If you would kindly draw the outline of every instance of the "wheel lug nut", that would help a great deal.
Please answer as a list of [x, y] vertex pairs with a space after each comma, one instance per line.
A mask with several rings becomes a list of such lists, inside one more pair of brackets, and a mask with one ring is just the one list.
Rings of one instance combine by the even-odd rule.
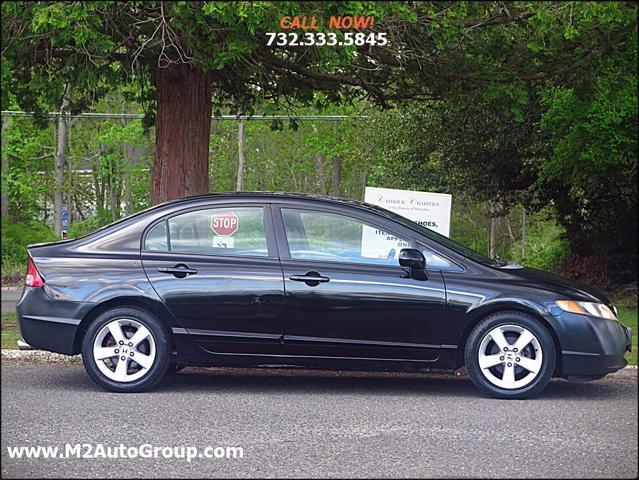
[[115, 354], [119, 354], [119, 349], [115, 349], [114, 352]]
[[511, 361], [510, 363], [509, 361], [507, 364], [508, 367], [511, 367], [512, 365]]
[[516, 362], [519, 362], [520, 361], [520, 357], [516, 357]]
[[131, 351], [130, 356], [134, 356], [134, 352], [132, 352]]
[[508, 351], [508, 348], [507, 347], [503, 347], [504, 352], [505, 351]]
[[127, 358], [124, 356], [122, 356], [121, 359], [123, 361]]
[[119, 345], [123, 345], [124, 343], [121, 339], [119, 342]]
[[130, 341], [128, 344], [129, 347], [132, 347], [133, 345], [132, 341], [131, 343]]
[[500, 356], [500, 360], [503, 361], [504, 360], [504, 356]]
[[516, 348], [513, 349], [514, 352], [518, 352], [518, 349]]

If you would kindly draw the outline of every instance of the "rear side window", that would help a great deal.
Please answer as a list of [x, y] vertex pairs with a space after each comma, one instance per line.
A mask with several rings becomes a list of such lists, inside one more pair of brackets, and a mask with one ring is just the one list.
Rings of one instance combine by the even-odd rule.
[[[264, 213], [262, 207], [229, 207], [193, 211], [174, 216], [152, 228], [147, 235], [145, 246], [145, 250], [158, 250], [215, 255], [233, 255], [268, 256], [267, 242], [264, 224]], [[159, 240], [163, 234], [165, 239], [163, 244]]]
[[166, 223], [167, 222], [163, 221], [156, 225], [151, 229], [147, 235], [145, 243], [145, 250], [164, 251], [168, 251], [168, 243], [167, 236]]

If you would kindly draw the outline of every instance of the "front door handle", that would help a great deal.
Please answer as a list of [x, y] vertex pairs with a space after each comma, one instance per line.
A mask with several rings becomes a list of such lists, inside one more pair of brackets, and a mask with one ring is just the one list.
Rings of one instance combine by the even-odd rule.
[[162, 273], [168, 273], [173, 275], [178, 278], [183, 278], [189, 275], [193, 275], [198, 273], [198, 269], [191, 268], [184, 264], [179, 264], [172, 267], [161, 267], [156, 269]]
[[316, 286], [322, 283], [330, 282], [330, 278], [321, 275], [317, 272], [312, 271], [302, 275], [291, 275], [289, 278], [290, 280], [295, 281], [305, 282], [308, 286]]

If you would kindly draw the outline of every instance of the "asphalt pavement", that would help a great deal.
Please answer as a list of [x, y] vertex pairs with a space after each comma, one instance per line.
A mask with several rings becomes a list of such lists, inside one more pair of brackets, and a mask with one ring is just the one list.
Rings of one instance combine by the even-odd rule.
[[[1, 415], [2, 477], [105, 477], [109, 478], [190, 477], [466, 477], [637, 478], [637, 378], [612, 378], [585, 384], [571, 384], [561, 380], [553, 381], [539, 399], [520, 401], [495, 400], [481, 396], [467, 378], [425, 378], [326, 372], [187, 369], [168, 379], [152, 392], [140, 394], [112, 394], [97, 388], [79, 365], [39, 364], [2, 360], [2, 410]], [[226, 459], [88, 459], [9, 459], [7, 446], [62, 446], [66, 444], [87, 443], [109, 446], [150, 444], [154, 446], [241, 446], [244, 458]]]

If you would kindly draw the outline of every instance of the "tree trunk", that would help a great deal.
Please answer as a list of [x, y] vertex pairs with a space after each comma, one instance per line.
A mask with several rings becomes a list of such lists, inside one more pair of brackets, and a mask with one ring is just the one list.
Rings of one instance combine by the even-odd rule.
[[115, 181], [114, 177], [115, 175], [113, 167], [113, 161], [110, 157], [109, 162], [109, 202], [111, 213], [111, 217], [114, 222], [117, 220], [117, 216], [116, 193], [114, 182]]
[[342, 164], [341, 159], [337, 156], [332, 157], [332, 167], [333, 167], [331, 183], [331, 193], [336, 196], [340, 197], [343, 196], [341, 187], [342, 169]]
[[321, 155], [316, 155], [314, 161], [315, 161], [316, 179], [316, 192], [320, 194], [326, 194], [328, 193], [325, 170], [325, 158]]
[[237, 191], [242, 191], [243, 187], [243, 180], [245, 165], [245, 152], [244, 129], [244, 124], [243, 120], [240, 120], [238, 126], [238, 166], [236, 188]]
[[69, 86], [65, 84], [65, 89], [60, 110], [61, 114], [58, 119], [57, 132], [57, 144], [54, 159], [55, 180], [54, 201], [54, 227], [56, 235], [61, 237], [63, 228], [62, 221], [62, 206], [64, 202], [64, 191], [63, 191], [65, 175], [66, 155], [67, 127], [67, 119], [65, 116], [68, 106]]
[[490, 216], [490, 229], [489, 250], [489, 254], [490, 258], [494, 258], [497, 253], [497, 230], [498, 232], [497, 226], [498, 218]]
[[2, 184], [0, 189], [1, 201], [1, 218], [4, 219], [9, 217], [9, 200], [7, 191], [8, 189], [6, 178], [9, 173], [9, 162], [8, 153], [6, 150], [7, 141], [6, 140], [7, 134], [6, 134], [9, 123], [9, 116], [2, 116], [1, 141], [1, 156]]
[[165, 68], [156, 68], [154, 74], [157, 113], [155, 155], [153, 169], [152, 204], [191, 195], [208, 193], [208, 149], [210, 133], [212, 105], [211, 100], [211, 77], [200, 69], [184, 64], [172, 64]]
[[104, 212], [104, 193], [101, 184], [100, 176], [98, 170], [97, 160], [95, 160], [92, 166], [92, 172], [94, 183], [96, 212], [100, 215]]

